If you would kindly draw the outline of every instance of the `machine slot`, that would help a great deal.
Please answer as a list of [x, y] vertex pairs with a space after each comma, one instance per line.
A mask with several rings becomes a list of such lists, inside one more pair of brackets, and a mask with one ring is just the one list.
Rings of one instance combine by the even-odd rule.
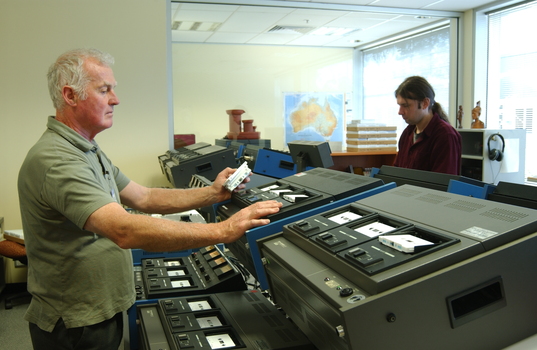
[[500, 276], [494, 279], [481, 284], [453, 296], [447, 298], [447, 303], [452, 329], [484, 316], [507, 305], [504, 292], [503, 281]]
[[290, 170], [294, 170], [295, 164], [292, 162], [287, 161], [283, 160], [280, 160], [279, 167], [285, 169]]
[[195, 167], [197, 173], [200, 173], [212, 170], [212, 165], [209, 161], [209, 163], [202, 164]]

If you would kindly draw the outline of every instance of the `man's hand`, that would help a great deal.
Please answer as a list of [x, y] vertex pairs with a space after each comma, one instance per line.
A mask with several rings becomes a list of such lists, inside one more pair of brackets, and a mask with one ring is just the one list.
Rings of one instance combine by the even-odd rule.
[[[230, 198], [232, 194], [224, 186], [226, 179], [232, 175], [237, 169], [233, 169], [228, 167], [220, 172], [214, 181], [212, 187], [216, 195], [217, 203], [224, 201]], [[246, 177], [243, 181], [233, 192], [237, 192], [245, 188], [245, 184], [250, 181], [250, 177]]]
[[264, 217], [278, 212], [282, 205], [280, 202], [269, 200], [271, 201], [265, 201], [259, 202], [244, 208], [226, 220], [219, 224], [225, 225], [222, 236], [223, 242], [221, 243], [228, 243], [233, 242], [240, 238], [246, 231], [252, 228], [265, 225], [270, 223], [270, 220]]

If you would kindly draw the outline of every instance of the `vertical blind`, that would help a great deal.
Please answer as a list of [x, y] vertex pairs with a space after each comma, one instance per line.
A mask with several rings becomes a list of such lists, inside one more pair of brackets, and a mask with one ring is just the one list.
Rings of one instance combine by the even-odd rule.
[[410, 76], [419, 75], [427, 79], [434, 88], [436, 95], [436, 101], [440, 103], [446, 112], [449, 113], [450, 36], [450, 29], [448, 25], [410, 37], [363, 51], [363, 119], [383, 123], [397, 127], [398, 135], [406, 127], [406, 123], [398, 114], [398, 108], [394, 94], [395, 90], [404, 79]]

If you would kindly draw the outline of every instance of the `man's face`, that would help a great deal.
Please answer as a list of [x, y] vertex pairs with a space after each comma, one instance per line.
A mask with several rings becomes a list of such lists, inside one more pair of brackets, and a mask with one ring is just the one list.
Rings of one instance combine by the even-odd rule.
[[112, 126], [113, 122], [113, 114], [114, 106], [120, 102], [115, 93], [114, 89], [117, 84], [114, 77], [111, 67], [102, 66], [91, 60], [87, 60], [84, 65], [91, 80], [87, 88], [87, 99], [81, 100], [77, 95], [76, 106], [76, 117], [78, 125], [83, 129], [78, 131], [82, 133], [91, 140], [100, 132]]
[[[423, 106], [420, 102], [416, 100], [410, 99], [405, 99], [398, 95], [397, 98], [397, 103], [399, 106], [399, 110], [398, 114], [401, 115], [407, 124], [414, 125], [418, 124], [422, 119], [424, 115], [424, 111]], [[417, 105], [421, 104], [420, 106]]]

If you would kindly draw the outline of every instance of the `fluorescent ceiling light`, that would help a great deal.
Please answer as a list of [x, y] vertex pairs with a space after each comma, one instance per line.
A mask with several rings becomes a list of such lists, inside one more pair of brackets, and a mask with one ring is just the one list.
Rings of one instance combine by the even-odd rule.
[[183, 21], [174, 21], [172, 25], [172, 30], [187, 31], [215, 31], [222, 23], [216, 22], [205, 22]]

